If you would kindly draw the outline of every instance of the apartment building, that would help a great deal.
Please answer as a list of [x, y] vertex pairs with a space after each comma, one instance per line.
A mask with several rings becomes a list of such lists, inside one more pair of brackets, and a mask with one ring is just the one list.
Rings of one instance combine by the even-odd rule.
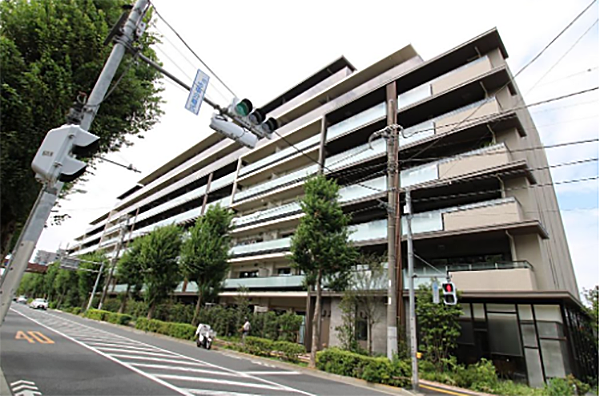
[[[319, 158], [324, 158], [324, 174], [340, 183], [340, 201], [346, 213], [352, 213], [352, 242], [365, 251], [384, 253], [387, 249], [387, 212], [381, 202], [386, 200], [386, 142], [381, 138], [369, 142], [370, 135], [396, 120], [403, 128], [399, 145], [401, 202], [410, 187], [415, 212], [412, 222], [415, 252], [428, 263], [416, 261], [417, 284], [429, 281], [428, 276], [443, 278], [447, 271], [462, 293], [463, 327], [458, 354], [462, 362], [472, 362], [482, 357], [492, 359], [501, 373], [537, 386], [549, 378], [573, 373], [581, 377], [597, 375], [597, 351], [588, 344], [591, 335], [583, 324], [584, 316], [555, 193], [540, 138], [505, 60], [509, 56], [495, 28], [430, 60], [423, 60], [410, 44], [361, 71], [356, 69], [343, 56], [262, 107], [281, 124], [273, 140], [262, 139], [252, 151], [214, 133], [147, 176], [120, 197], [116, 207], [93, 221], [70, 249], [75, 255], [101, 249], [114, 257], [117, 246], [169, 223], [191, 226], [210, 206], [219, 204], [235, 211], [229, 275], [219, 299], [224, 303], [232, 303], [239, 287], [246, 287], [256, 310], [289, 310], [307, 316], [307, 292], [302, 285], [303, 276], [290, 267], [290, 239], [302, 215], [297, 199], [302, 196], [304, 180], [319, 171]], [[341, 322], [340, 293], [327, 292], [323, 301], [322, 345], [339, 345], [335, 329]], [[374, 328], [374, 350], [386, 351], [385, 318]], [[196, 293], [195, 283], [183, 282], [174, 293], [185, 301]], [[381, 290], [381, 311], [385, 315], [385, 290]], [[305, 340], [309, 338], [310, 320], [306, 320]], [[403, 258], [406, 254], [404, 225], [402, 239]], [[112, 293], [120, 292], [121, 285], [112, 285]]]

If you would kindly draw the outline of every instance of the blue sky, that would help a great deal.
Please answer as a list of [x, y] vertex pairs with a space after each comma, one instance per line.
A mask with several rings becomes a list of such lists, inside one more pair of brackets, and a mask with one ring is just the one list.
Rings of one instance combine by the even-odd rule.
[[[520, 69], [587, 5], [589, 1], [426, 1], [412, 2], [371, 0], [366, 7], [358, 3], [307, 0], [301, 4], [268, 0], [258, 2], [236, 1], [207, 3], [190, 0], [153, 0], [159, 11], [179, 32], [202, 59], [241, 97], [250, 97], [257, 104], [265, 103], [341, 55], [346, 56], [359, 70], [411, 43], [425, 61], [497, 26], [509, 54], [508, 62], [513, 73]], [[143, 171], [141, 176], [106, 163], [99, 163], [94, 176], [81, 186], [89, 194], [72, 196], [60, 204], [73, 216], [63, 226], [47, 228], [37, 248], [48, 250], [64, 247], [84, 231], [89, 221], [110, 209], [119, 195], [148, 173], [206, 136], [211, 109], [205, 104], [197, 117], [183, 109], [188, 93], [167, 80], [164, 84], [165, 114], [160, 123], [141, 140], [135, 139], [135, 145], [110, 155], [110, 159], [134, 166]], [[567, 54], [563, 55], [598, 18], [598, 2], [516, 80], [527, 104], [598, 86], [598, 23]], [[598, 283], [598, 180], [556, 187], [567, 236], [579, 286], [589, 288]], [[598, 137], [598, 91], [532, 108], [531, 112], [545, 145]], [[185, 81], [191, 81], [198, 67], [205, 69], [161, 21], [153, 29], [164, 35], [163, 44], [156, 50], [165, 67]], [[598, 143], [547, 149], [549, 164], [555, 164], [598, 156]], [[597, 176], [598, 162], [562, 167], [551, 170], [555, 182]], [[223, 106], [231, 100], [231, 94], [213, 78], [206, 95]], [[551, 68], [551, 72], [532, 90], [533, 85]], [[392, 16], [388, 22], [382, 20], [383, 16]]]

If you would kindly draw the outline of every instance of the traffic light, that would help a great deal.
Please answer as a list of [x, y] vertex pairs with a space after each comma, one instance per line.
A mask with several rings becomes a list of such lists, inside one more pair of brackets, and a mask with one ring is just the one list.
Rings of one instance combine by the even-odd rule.
[[445, 306], [446, 305], [456, 305], [458, 300], [457, 299], [456, 288], [453, 282], [445, 282], [443, 283], [442, 284], [443, 298]]
[[272, 134], [279, 126], [278, 121], [271, 117], [265, 120], [266, 116], [264, 111], [261, 109], [254, 109], [250, 99], [244, 99], [240, 100], [235, 97], [228, 109], [229, 115], [233, 118], [235, 122], [248, 129], [253, 133], [260, 138], [271, 138]]
[[84, 162], [76, 159], [71, 155], [85, 155], [93, 151], [97, 148], [99, 137], [84, 130], [79, 125], [64, 125], [48, 132], [37, 152], [32, 162], [32, 169], [36, 172], [38, 179], [53, 185], [57, 180], [64, 182], [69, 182], [74, 180], [81, 176], [85, 171], [87, 164]]
[[210, 123], [210, 128], [223, 135], [238, 142], [244, 146], [250, 148], [254, 148], [258, 140], [258, 137], [251, 133], [247, 132], [244, 128], [229, 121], [224, 117], [214, 113]]

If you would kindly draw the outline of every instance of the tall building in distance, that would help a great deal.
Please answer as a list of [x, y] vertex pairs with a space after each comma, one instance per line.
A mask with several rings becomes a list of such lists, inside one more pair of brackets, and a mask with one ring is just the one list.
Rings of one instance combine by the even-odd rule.
[[[505, 60], [509, 56], [495, 28], [425, 62], [410, 44], [359, 72], [343, 56], [262, 107], [281, 124], [272, 140], [263, 139], [252, 150], [214, 133], [140, 180], [138, 184], [122, 194], [113, 210], [97, 218], [69, 250], [76, 255], [102, 249], [113, 257], [122, 236], [125, 243], [164, 225], [175, 223], [188, 227], [212, 205], [228, 206], [236, 213], [229, 274], [220, 297], [221, 303], [232, 303], [239, 287], [244, 286], [257, 310], [292, 311], [306, 316], [308, 292], [302, 287], [303, 276], [290, 266], [290, 239], [302, 215], [298, 201], [303, 193], [303, 182], [319, 170], [318, 158], [325, 158], [324, 174], [340, 183], [340, 200], [345, 212], [352, 214], [352, 240], [360, 249], [384, 254], [387, 249], [387, 211], [379, 202], [386, 200], [386, 141], [380, 138], [368, 143], [371, 134], [386, 127], [389, 112], [395, 112], [403, 129], [399, 143], [401, 207], [407, 187], [411, 189], [414, 211], [413, 228], [415, 252], [430, 265], [416, 260], [417, 283], [429, 282], [428, 276], [443, 278], [448, 271], [461, 294], [462, 332], [458, 354], [461, 361], [469, 363], [485, 357], [494, 361], [500, 373], [536, 386], [553, 377], [597, 375], [597, 352], [585, 344], [588, 334], [580, 327], [584, 315], [554, 188], [540, 137]], [[341, 324], [340, 293], [328, 292], [324, 295], [321, 343], [330, 346], [340, 344], [335, 328]], [[385, 311], [386, 291], [381, 291], [383, 319], [374, 328], [374, 350], [386, 351]], [[194, 283], [182, 282], [175, 295], [191, 301], [197, 290]], [[130, 231], [121, 236], [120, 224], [128, 218]], [[407, 257], [403, 226], [402, 257]], [[113, 294], [123, 289], [121, 285], [111, 286]]]

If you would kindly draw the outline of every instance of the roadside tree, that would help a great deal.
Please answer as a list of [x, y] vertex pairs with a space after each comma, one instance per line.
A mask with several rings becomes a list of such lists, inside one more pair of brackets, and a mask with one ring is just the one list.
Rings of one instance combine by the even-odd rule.
[[[31, 162], [40, 144], [48, 131], [65, 123], [65, 116], [77, 98], [85, 101], [85, 93], [89, 94], [111, 50], [111, 46], [102, 44], [121, 14], [123, 5], [130, 4], [130, 0], [103, 1], [87, 0], [7, 0], [0, 3], [0, 85], [2, 93], [0, 100], [0, 179], [2, 180], [0, 226], [1, 257], [7, 254], [26, 219], [40, 189], [40, 185], [34, 178]], [[131, 144], [130, 137], [151, 129], [160, 116], [160, 73], [152, 68], [127, 57], [117, 71], [118, 85], [115, 81], [109, 97], [105, 99], [93, 124], [92, 132], [100, 137], [98, 153], [107, 153]], [[149, 28], [139, 41], [142, 53], [156, 61], [156, 55], [150, 45], [157, 40]], [[56, 214], [57, 219], [65, 218], [65, 214]]]
[[141, 265], [144, 281], [146, 288], [144, 295], [145, 300], [148, 305], [148, 313], [147, 318], [152, 319], [156, 306], [172, 293], [177, 285], [182, 279], [179, 269], [178, 261], [180, 253], [182, 231], [177, 225], [171, 225], [162, 227], [156, 229], [143, 238], [139, 261]]
[[210, 292], [219, 288], [226, 276], [229, 268], [228, 260], [229, 258], [231, 222], [233, 214], [229, 209], [216, 205], [209, 208], [204, 215], [198, 218], [195, 225], [190, 230], [190, 236], [182, 243], [181, 258], [181, 271], [188, 281], [194, 281], [197, 286], [197, 300], [192, 323], [196, 325], [203, 298]]
[[338, 199], [339, 195], [339, 187], [336, 182], [319, 175], [307, 181], [304, 186], [305, 194], [300, 203], [304, 216], [300, 219], [300, 223], [293, 236], [291, 244], [292, 260], [295, 266], [305, 273], [307, 286], [314, 286], [316, 291], [316, 303], [313, 318], [313, 324], [312, 345], [310, 357], [310, 367], [315, 367], [316, 361], [316, 353], [319, 347], [321, 312], [321, 305], [322, 289], [324, 285], [329, 288], [341, 290], [347, 286], [356, 258], [356, 252], [349, 242], [350, 233], [348, 227], [351, 216], [344, 214]]

